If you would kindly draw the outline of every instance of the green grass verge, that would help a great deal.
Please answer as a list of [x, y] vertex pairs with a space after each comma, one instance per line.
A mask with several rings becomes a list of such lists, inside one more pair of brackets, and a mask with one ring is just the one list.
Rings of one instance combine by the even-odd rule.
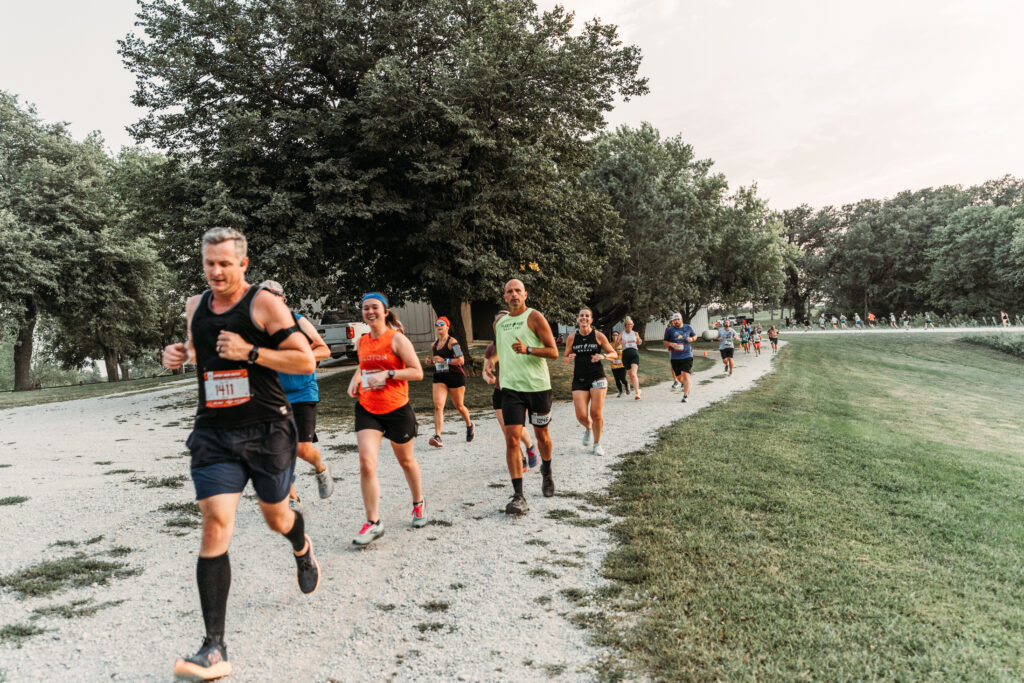
[[624, 459], [611, 489], [613, 513], [626, 518], [612, 529], [618, 544], [601, 569], [614, 588], [591, 598], [608, 620], [577, 619], [594, 630], [597, 640], [624, 657], [626, 669], [605, 668], [604, 678], [640, 675], [657, 680], [1021, 680], [1024, 676], [1024, 576], [1022, 569], [1024, 480], [1020, 416], [1024, 410], [1024, 363], [1007, 355], [957, 342], [953, 335], [908, 338], [887, 336], [799, 339], [782, 351], [776, 370], [753, 389], [663, 430], [655, 447]]
[[[318, 408], [318, 425], [328, 429], [351, 429], [355, 401], [346, 394], [351, 377], [351, 371], [333, 373], [320, 379], [319, 384], [321, 402]], [[668, 354], [664, 352], [642, 350], [639, 377], [642, 387], [672, 380]], [[433, 414], [432, 384], [432, 368], [425, 370], [424, 380], [410, 383], [410, 401], [419, 418]], [[468, 377], [464, 403], [472, 411], [485, 410], [490, 415], [492, 408], [491, 402], [493, 387], [485, 382], [481, 377]], [[560, 361], [549, 360], [548, 364], [555, 400], [571, 401], [571, 385], [572, 365]], [[711, 345], [694, 345], [701, 350], [695, 352], [694, 373], [713, 366], [717, 356], [717, 342], [713, 347], [716, 351], [715, 357], [704, 358], [702, 354], [705, 348], [712, 349]], [[458, 419], [458, 414], [453, 409], [449, 399], [446, 420]], [[478, 366], [482, 368], [482, 349], [474, 348], [474, 354], [478, 359]], [[606, 375], [614, 390], [614, 380], [606, 363]]]
[[961, 341], [972, 344], [991, 348], [1018, 357], [1024, 357], [1024, 335], [1017, 333], [997, 333], [993, 334], [982, 334], [963, 337]]

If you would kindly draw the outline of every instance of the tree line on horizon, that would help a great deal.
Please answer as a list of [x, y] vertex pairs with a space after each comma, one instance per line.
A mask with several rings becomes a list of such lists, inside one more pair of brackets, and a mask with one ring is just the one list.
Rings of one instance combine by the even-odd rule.
[[[210, 226], [242, 229], [251, 244], [250, 282], [273, 278], [285, 284], [291, 301], [316, 300], [332, 307], [353, 307], [365, 289], [384, 290], [394, 302], [424, 300], [453, 321], [453, 335], [466, 342], [460, 311], [462, 301], [500, 302], [500, 284], [514, 276], [525, 280], [533, 304], [554, 320], [570, 322], [580, 306], [590, 305], [602, 329], [629, 315], [642, 322], [680, 309], [688, 320], [702, 305], [799, 305], [864, 296], [847, 265], [867, 260], [832, 258], [837, 244], [891, 245], [903, 271], [874, 263], [867, 272], [890, 278], [867, 294], [870, 301], [904, 301], [905, 288], [920, 291], [921, 258], [910, 260], [896, 237], [879, 242], [888, 224], [942, 241], [919, 223], [944, 217], [941, 201], [897, 220], [894, 201], [858, 203], [859, 211], [773, 211], [753, 186], [730, 190], [727, 180], [678, 136], [665, 138], [650, 124], [607, 130], [604, 116], [615, 102], [646, 94], [639, 49], [621, 42], [616, 27], [593, 20], [580, 24], [562, 8], [540, 13], [531, 0], [440, 1], [413, 5], [385, 1], [295, 3], [284, 0], [160, 0], [140, 3], [137, 32], [119, 42], [119, 52], [138, 84], [132, 101], [149, 112], [130, 130], [142, 146], [108, 154], [97, 134], [75, 142], [63, 124], [48, 124], [13, 94], [0, 93], [0, 337], [14, 342], [14, 388], [31, 389], [33, 354], [72, 368], [102, 357], [112, 380], [183, 334], [183, 300], [204, 288], [198, 240]], [[990, 226], [978, 216], [962, 216], [958, 225]]]

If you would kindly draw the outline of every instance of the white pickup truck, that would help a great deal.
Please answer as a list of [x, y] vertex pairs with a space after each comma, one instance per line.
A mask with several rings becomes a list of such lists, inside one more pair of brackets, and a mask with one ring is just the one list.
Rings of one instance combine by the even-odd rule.
[[362, 322], [355, 322], [347, 321], [343, 312], [339, 310], [328, 309], [323, 312], [320, 322], [316, 327], [317, 331], [330, 349], [332, 359], [344, 356], [353, 359], [357, 357], [359, 337], [370, 331], [368, 325]]

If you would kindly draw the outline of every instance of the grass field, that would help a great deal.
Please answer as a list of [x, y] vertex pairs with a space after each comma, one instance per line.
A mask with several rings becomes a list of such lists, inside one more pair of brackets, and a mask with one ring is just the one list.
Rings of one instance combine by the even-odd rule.
[[617, 545], [602, 568], [612, 585], [584, 601], [576, 617], [622, 657], [607, 664], [606, 678], [645, 675], [657, 680], [1020, 680], [1024, 675], [1024, 523], [1024, 438], [1019, 425], [1024, 406], [1024, 366], [1019, 359], [938, 334], [923, 340], [889, 337], [796, 340], [783, 350], [775, 372], [750, 391], [664, 430], [656, 446], [622, 461], [607, 506], [626, 519], [614, 528]]

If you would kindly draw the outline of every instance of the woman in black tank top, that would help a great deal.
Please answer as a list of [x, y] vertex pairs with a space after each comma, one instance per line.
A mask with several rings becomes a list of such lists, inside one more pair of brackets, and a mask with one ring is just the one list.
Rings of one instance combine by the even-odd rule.
[[573, 402], [577, 421], [585, 429], [582, 440], [584, 446], [589, 446], [593, 435], [592, 452], [596, 455], [604, 455], [604, 450], [600, 443], [603, 427], [603, 407], [607, 392], [607, 382], [602, 364], [602, 360], [616, 358], [617, 354], [604, 334], [592, 328], [593, 316], [591, 309], [585, 307], [579, 311], [577, 319], [579, 327], [575, 332], [571, 333], [566, 343], [565, 362], [573, 362], [574, 366], [572, 385]]
[[443, 427], [445, 406], [449, 393], [455, 408], [461, 415], [466, 425], [466, 441], [471, 442], [474, 437], [474, 431], [469, 412], [464, 403], [465, 385], [464, 356], [456, 340], [449, 335], [450, 324], [446, 316], [440, 316], [434, 324], [439, 338], [431, 345], [431, 353], [427, 356], [426, 364], [434, 369], [432, 395], [434, 407], [434, 417], [435, 433], [427, 442], [431, 445], [439, 448], [443, 446], [441, 435]]

